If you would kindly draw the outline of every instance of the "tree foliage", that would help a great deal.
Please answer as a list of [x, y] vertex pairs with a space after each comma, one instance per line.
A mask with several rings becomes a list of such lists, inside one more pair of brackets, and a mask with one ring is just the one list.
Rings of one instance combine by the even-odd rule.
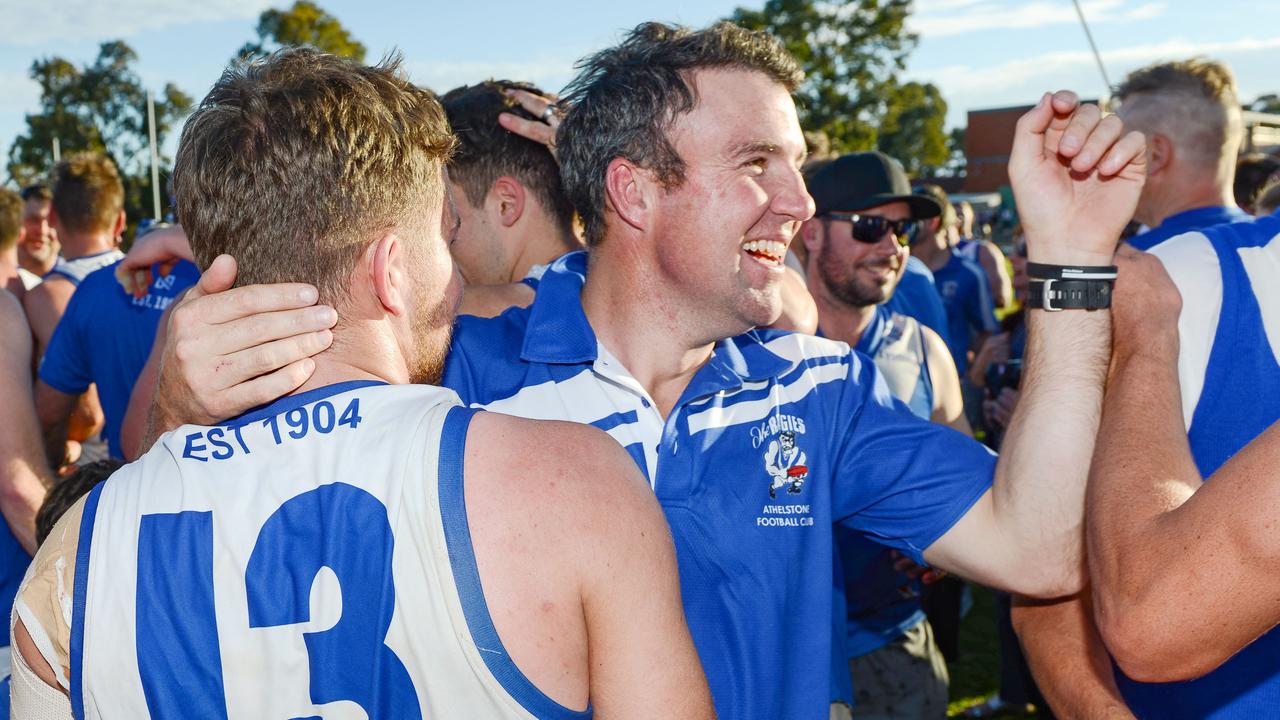
[[1247, 109], [1259, 112], [1272, 113], [1280, 114], [1280, 96], [1274, 93], [1270, 93], [1259, 96], [1254, 102], [1245, 107]]
[[888, 86], [884, 113], [881, 117], [877, 145], [879, 150], [902, 161], [907, 172], [914, 175], [933, 174], [947, 163], [950, 154], [949, 139], [944, 126], [947, 110], [947, 104], [938, 88], [930, 83], [909, 82], [900, 86], [892, 85]]
[[237, 58], [249, 58], [260, 57], [282, 47], [299, 46], [309, 46], [363, 63], [367, 48], [350, 34], [336, 18], [309, 0], [297, 0], [288, 10], [268, 9], [260, 15], [257, 30], [258, 40], [247, 44], [238, 53]]
[[[882, 127], [887, 117], [895, 127], [934, 125], [934, 121], [913, 109], [899, 105], [914, 98], [924, 101], [936, 96], [938, 102], [925, 107], [945, 106], [935, 88], [911, 83], [899, 86], [895, 75], [904, 69], [907, 56], [917, 43], [917, 36], [906, 29], [905, 23], [911, 9], [911, 0], [850, 0], [844, 3], [827, 0], [767, 0], [762, 10], [736, 9], [729, 20], [749, 29], [768, 31], [778, 37], [806, 71], [806, 79], [797, 92], [797, 106], [803, 128], [822, 131], [830, 138], [833, 152], [869, 150], [878, 147], [882, 130], [897, 136], [889, 142], [902, 147], [907, 143], [901, 132]], [[918, 145], [928, 147], [929, 159], [901, 157], [908, 164], [940, 164], [945, 158], [937, 159], [935, 137]]]
[[[125, 187], [126, 210], [132, 223], [151, 214], [150, 158], [147, 121], [146, 89], [132, 67], [138, 56], [123, 40], [102, 43], [94, 63], [80, 67], [60, 57], [38, 59], [31, 65], [30, 76], [41, 87], [40, 110], [26, 116], [27, 132], [16, 139], [9, 150], [7, 168], [10, 178], [20, 186], [43, 180], [53, 165], [53, 141], [57, 137], [63, 154], [79, 151], [103, 152], [119, 167]], [[163, 147], [164, 137], [190, 109], [193, 100], [174, 85], [168, 83], [155, 99], [157, 141]], [[162, 173], [166, 175], [170, 160], [161, 156]]]

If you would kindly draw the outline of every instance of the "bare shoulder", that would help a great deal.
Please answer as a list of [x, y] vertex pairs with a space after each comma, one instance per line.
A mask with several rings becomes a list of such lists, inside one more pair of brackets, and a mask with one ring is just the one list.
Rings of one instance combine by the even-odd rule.
[[954, 369], [954, 362], [945, 343], [937, 332], [920, 322], [919, 326], [924, 342], [927, 358], [931, 366], [941, 361], [945, 358], [948, 364]]
[[[598, 429], [578, 423], [525, 419], [493, 413], [479, 413], [473, 422], [467, 438], [467, 461], [469, 468], [483, 472], [468, 474], [468, 483], [481, 482], [490, 491], [506, 496], [522, 496], [532, 506], [541, 506], [558, 513], [569, 509], [581, 519], [583, 512], [592, 517], [608, 510], [605, 506], [617, 508], [653, 503], [652, 493], [633, 459], [614, 439]], [[530, 487], [537, 488], [529, 497]]]

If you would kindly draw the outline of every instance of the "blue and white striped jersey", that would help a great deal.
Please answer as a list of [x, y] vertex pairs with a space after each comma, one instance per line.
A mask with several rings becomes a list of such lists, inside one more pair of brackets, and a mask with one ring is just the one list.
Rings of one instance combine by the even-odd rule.
[[54, 267], [44, 276], [45, 280], [55, 277], [61, 277], [70, 281], [73, 285], [78, 286], [90, 273], [119, 261], [124, 258], [124, 253], [117, 248], [69, 260], [59, 256], [56, 261]]
[[543, 277], [533, 304], [490, 319], [460, 317], [443, 382], [472, 405], [526, 417], [575, 421], [598, 426], [624, 446], [648, 477], [669, 521], [675, 542], [686, 615], [721, 718], [824, 718], [828, 711], [832, 650], [832, 527], [837, 524], [855, 529], [922, 562], [922, 552], [944, 533], [990, 488], [995, 458], [981, 446], [953, 430], [915, 418], [893, 397], [872, 363], [842, 343], [777, 331], [754, 331], [719, 342], [668, 417], [663, 419], [645, 390], [595, 337], [582, 309], [580, 295], [586, 272], [585, 254], [561, 257]]
[[[529, 681], [504, 649], [487, 608], [471, 543], [463, 487], [465, 437], [473, 410], [461, 407], [455, 394], [439, 387], [351, 381], [289, 396], [219, 426], [184, 426], [164, 436], [147, 454], [89, 492], [79, 519], [69, 643], [69, 698], [76, 718], [298, 718], [302, 717], [580, 719], [592, 716], [557, 705]], [[17, 612], [43, 648], [57, 629], [41, 625], [27, 596], [21, 594]]]

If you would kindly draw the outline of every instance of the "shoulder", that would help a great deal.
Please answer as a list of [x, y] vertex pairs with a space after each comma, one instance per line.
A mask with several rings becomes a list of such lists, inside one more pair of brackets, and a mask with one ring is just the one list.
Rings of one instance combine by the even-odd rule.
[[0, 326], [7, 332], [13, 327], [20, 325], [25, 328], [26, 322], [21, 303], [16, 296], [6, 290], [0, 290]]
[[[620, 522], [634, 512], [656, 512], [654, 494], [630, 455], [609, 435], [591, 426], [568, 422], [524, 419], [495, 413], [477, 413], [468, 431], [466, 456], [469, 505], [473, 497], [489, 498], [488, 507], [519, 518], [540, 517], [551, 521], [549, 528], [560, 519], [606, 532], [610, 523]], [[507, 508], [510, 512], [497, 509], [497, 504]]]

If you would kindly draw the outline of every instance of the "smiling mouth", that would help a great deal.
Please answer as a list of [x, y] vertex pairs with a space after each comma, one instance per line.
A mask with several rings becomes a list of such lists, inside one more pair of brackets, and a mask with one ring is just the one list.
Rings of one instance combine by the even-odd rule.
[[765, 264], [779, 266], [783, 264], [787, 250], [787, 244], [780, 241], [759, 240], [757, 241], [750, 241], [743, 244], [743, 249], [748, 255]]

